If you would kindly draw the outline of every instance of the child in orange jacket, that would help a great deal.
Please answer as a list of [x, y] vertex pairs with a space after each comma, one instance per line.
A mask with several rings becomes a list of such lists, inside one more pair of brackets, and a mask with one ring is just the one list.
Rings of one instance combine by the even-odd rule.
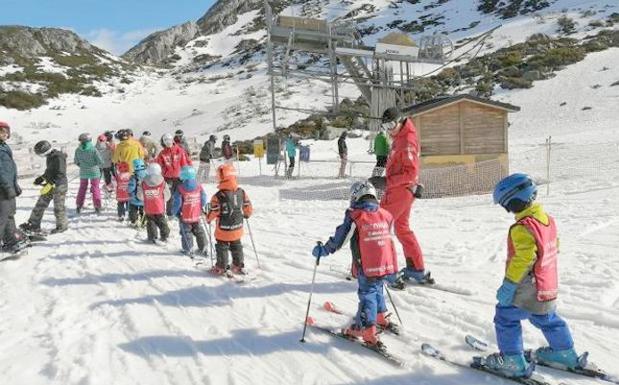
[[243, 234], [243, 220], [250, 217], [253, 211], [251, 203], [247, 194], [242, 188], [238, 187], [235, 170], [233, 164], [223, 164], [217, 169], [218, 187], [219, 191], [212, 196], [207, 214], [207, 224], [216, 219], [217, 223], [215, 231], [217, 261], [211, 272], [217, 274], [224, 274], [230, 269], [228, 253], [232, 254], [232, 273], [239, 274], [245, 274], [243, 248], [241, 241]]

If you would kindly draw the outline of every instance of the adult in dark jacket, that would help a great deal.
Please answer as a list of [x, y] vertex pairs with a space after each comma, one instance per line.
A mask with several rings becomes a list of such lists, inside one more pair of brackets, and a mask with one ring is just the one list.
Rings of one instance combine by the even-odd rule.
[[222, 154], [226, 163], [232, 163], [234, 154], [230, 141], [230, 136], [228, 135], [224, 135], [222, 143]]
[[56, 227], [50, 232], [57, 233], [66, 231], [68, 227], [65, 204], [68, 187], [68, 181], [66, 173], [67, 154], [52, 148], [51, 144], [47, 141], [43, 140], [35, 144], [34, 148], [34, 152], [38, 155], [46, 158], [46, 168], [44, 174], [38, 177], [34, 181], [35, 185], [43, 186], [41, 190], [41, 194], [32, 211], [30, 217], [27, 222], [20, 225], [21, 229], [27, 232], [36, 233], [41, 231], [41, 222], [45, 211], [53, 199], [54, 205], [54, 213], [56, 221]]
[[210, 135], [209, 139], [204, 143], [200, 152], [199, 157], [200, 163], [198, 171], [198, 183], [208, 183], [208, 179], [210, 174], [211, 161], [215, 156], [215, 145], [217, 139], [215, 135]]
[[191, 158], [191, 150], [189, 145], [185, 137], [184, 136], [184, 131], [179, 129], [175, 131], [174, 140], [174, 142], [183, 149], [186, 153], [188, 158]]
[[12, 151], [6, 142], [10, 137], [11, 130], [9, 125], [4, 122], [0, 122], [0, 239], [2, 242], [2, 250], [12, 254], [19, 252], [24, 247], [25, 243], [18, 240], [16, 236], [16, 229], [14, 216], [16, 212], [16, 197], [21, 194], [21, 190], [17, 182], [17, 168], [13, 158]]
[[348, 151], [346, 141], [347, 136], [347, 132], [345, 131], [341, 133], [341, 134], [338, 140], [338, 152], [340, 159], [340, 168], [338, 176], [340, 178], [345, 178], [345, 172], [347, 161]]

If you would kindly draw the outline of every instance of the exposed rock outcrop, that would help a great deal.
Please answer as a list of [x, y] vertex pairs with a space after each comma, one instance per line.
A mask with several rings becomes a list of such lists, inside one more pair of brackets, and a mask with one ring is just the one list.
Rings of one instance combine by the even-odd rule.
[[183, 46], [196, 37], [199, 31], [197, 24], [193, 22], [188, 22], [181, 25], [175, 26], [167, 30], [156, 32], [148, 36], [129, 51], [122, 55], [123, 58], [138, 64], [155, 65], [160, 65], [173, 53], [176, 47]]

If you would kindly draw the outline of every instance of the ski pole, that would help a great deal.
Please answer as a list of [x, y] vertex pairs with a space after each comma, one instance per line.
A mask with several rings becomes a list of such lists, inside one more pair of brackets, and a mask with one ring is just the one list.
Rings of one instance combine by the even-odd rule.
[[385, 283], [384, 287], [387, 294], [398, 319], [403, 328], [404, 325], [400, 316], [397, 308], [392, 298], [391, 293], [386, 284]]
[[215, 266], [214, 261], [213, 240], [211, 234], [211, 228], [210, 223], [205, 223], [204, 217], [201, 216], [202, 225], [205, 227], [207, 234], [209, 243], [210, 255], [211, 263], [213, 268]]
[[260, 268], [260, 264], [259, 259], [255, 245], [253, 236], [249, 222], [248, 218], [245, 218], [246, 223], [248, 228], [248, 233], [249, 231], [250, 238], [255, 255], [257, 262], [258, 267]]
[[[315, 266], [313, 271], [313, 275], [310, 289], [310, 293], [309, 297], [305, 316], [304, 321], [304, 325], [302, 337], [299, 342], [305, 343], [305, 338], [304, 338], [306, 333], [308, 320], [312, 297], [315, 280], [317, 269], [319, 265], [320, 257], [317, 257], [316, 260]], [[317, 245], [321, 246], [323, 242], [317, 242]]]

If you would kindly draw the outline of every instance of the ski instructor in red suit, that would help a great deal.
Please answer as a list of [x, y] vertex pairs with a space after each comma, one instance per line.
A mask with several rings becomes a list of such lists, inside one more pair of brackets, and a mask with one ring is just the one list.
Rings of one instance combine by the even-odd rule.
[[416, 128], [411, 118], [407, 117], [401, 118], [398, 109], [393, 107], [384, 111], [382, 118], [382, 128], [388, 132], [393, 141], [391, 150], [386, 166], [386, 185], [384, 194], [381, 201], [380, 206], [391, 213], [394, 219], [395, 234], [403, 247], [407, 267], [401, 270], [398, 278], [393, 287], [401, 287], [405, 285], [404, 281], [411, 279], [424, 284], [430, 284], [434, 281], [425, 270], [423, 255], [416, 237], [409, 224], [410, 213], [416, 197], [420, 196], [422, 187], [418, 184], [420, 168], [420, 146]]

